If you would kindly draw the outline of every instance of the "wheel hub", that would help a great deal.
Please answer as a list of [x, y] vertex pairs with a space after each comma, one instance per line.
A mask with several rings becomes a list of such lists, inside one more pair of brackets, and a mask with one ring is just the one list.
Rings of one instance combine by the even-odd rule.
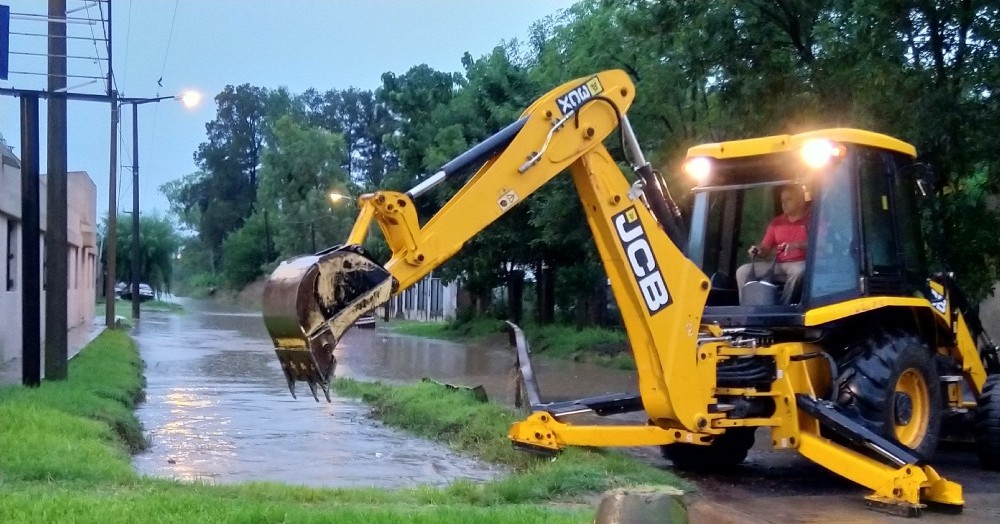
[[902, 392], [895, 392], [893, 414], [895, 425], [904, 426], [908, 425], [912, 418], [913, 412], [913, 401], [909, 394]]

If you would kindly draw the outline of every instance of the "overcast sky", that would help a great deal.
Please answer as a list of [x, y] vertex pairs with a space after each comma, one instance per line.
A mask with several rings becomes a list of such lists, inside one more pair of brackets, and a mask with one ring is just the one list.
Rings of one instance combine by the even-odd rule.
[[[205, 123], [214, 118], [215, 108], [212, 98], [228, 84], [250, 84], [271, 88], [286, 86], [295, 94], [311, 87], [321, 90], [357, 87], [371, 90], [379, 86], [382, 72], [401, 73], [422, 62], [440, 71], [462, 71], [460, 58], [466, 51], [479, 58], [502, 41], [526, 38], [530, 24], [576, 3], [570, 0], [505, 1], [501, 0], [296, 0], [112, 0], [114, 72], [121, 95], [141, 98], [172, 95], [191, 88], [206, 94], [200, 106], [190, 111], [172, 100], [139, 106], [139, 138], [140, 210], [166, 213], [169, 203], [158, 189], [161, 184], [196, 171], [192, 155], [205, 136]], [[69, 101], [68, 120], [68, 169], [87, 171], [98, 187], [98, 217], [106, 215], [108, 204], [110, 113], [107, 104]], [[45, 89], [45, 76], [21, 74], [12, 71], [46, 73], [46, 58], [11, 55], [9, 79], [0, 81], [0, 88]], [[0, 0], [12, 8], [11, 32], [46, 33], [46, 24], [17, 18], [16, 13], [45, 13], [47, 1], [39, 0]], [[20, 157], [19, 103], [16, 98], [0, 95], [0, 133]], [[107, 60], [68, 59], [70, 75], [99, 76], [106, 74]], [[122, 117], [122, 140], [119, 144], [119, 164], [132, 165], [132, 120], [129, 106]], [[104, 43], [83, 39], [70, 40], [68, 55], [106, 58]], [[10, 50], [46, 53], [45, 38], [12, 34]], [[71, 17], [100, 18], [97, 6], [82, 0], [66, 0]], [[131, 170], [120, 169], [119, 209], [131, 209]], [[69, 36], [104, 38], [101, 25], [69, 24]], [[41, 169], [45, 172], [45, 103], [41, 103]], [[105, 86], [101, 81], [71, 91], [101, 93]], [[70, 87], [89, 81], [83, 78], [69, 78]]]

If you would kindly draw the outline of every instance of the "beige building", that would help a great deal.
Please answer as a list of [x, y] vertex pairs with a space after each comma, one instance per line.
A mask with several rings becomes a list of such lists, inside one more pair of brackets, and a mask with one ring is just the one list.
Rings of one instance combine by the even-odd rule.
[[[0, 382], [20, 382], [20, 360], [22, 353], [22, 300], [23, 278], [21, 253], [22, 243], [20, 161], [0, 137], [0, 153], [2, 157], [0, 168], [0, 275], [4, 276], [0, 288], [0, 313], [2, 320], [0, 327]], [[96, 235], [96, 186], [86, 172], [69, 172], [67, 183], [68, 204], [67, 223], [68, 253], [68, 325], [70, 329], [90, 323], [94, 320], [98, 266]], [[43, 235], [39, 238], [43, 272], [45, 256], [44, 233], [47, 226], [46, 179], [43, 174], [40, 181], [40, 227]], [[40, 327], [44, 347], [44, 324], [45, 292], [43, 287], [41, 299], [42, 323]]]

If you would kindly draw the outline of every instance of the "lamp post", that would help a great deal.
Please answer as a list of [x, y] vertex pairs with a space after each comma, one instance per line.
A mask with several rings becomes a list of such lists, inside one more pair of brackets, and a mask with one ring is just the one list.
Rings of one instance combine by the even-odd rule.
[[157, 102], [170, 99], [180, 101], [189, 109], [200, 103], [201, 95], [193, 91], [188, 91], [178, 95], [149, 98], [118, 98], [118, 108], [129, 103], [132, 107], [132, 136], [133, 140], [132, 173], [133, 205], [132, 213], [131, 264], [131, 290], [132, 316], [135, 320], [140, 318], [139, 286], [140, 282], [140, 232], [139, 193], [138, 184], [139, 180], [138, 155], [138, 105]]

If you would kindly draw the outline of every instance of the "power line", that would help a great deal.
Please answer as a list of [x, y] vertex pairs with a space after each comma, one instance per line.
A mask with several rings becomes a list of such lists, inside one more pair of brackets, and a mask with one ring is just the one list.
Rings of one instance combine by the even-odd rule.
[[133, 9], [133, 4], [132, 0], [129, 0], [129, 10], [127, 18], [126, 27], [126, 43], [124, 63], [123, 72], [123, 87], [124, 85], [124, 81], [127, 81], [127, 71], [129, 54], [130, 40], [131, 17]]
[[[171, 20], [170, 28], [162, 66], [160, 76], [157, 82], [158, 87], [156, 93], [158, 97], [160, 94], [160, 88], [162, 88], [162, 81], [169, 55], [169, 52], [177, 14], [179, 1], [175, 0], [175, 3]], [[153, 111], [153, 116], [149, 133], [149, 143], [155, 144], [156, 132], [156, 126], [158, 119], [159, 104], [157, 104]]]
[[[108, 33], [107, 24], [101, 24], [102, 30], [104, 37], [104, 41], [109, 42], [110, 40], [110, 36]], [[117, 82], [117, 78], [112, 71], [111, 78], [111, 82], [114, 87], [114, 90], [120, 91]], [[105, 17], [103, 10], [103, 3], [98, 1], [98, 8], [100, 12], [103, 21]], [[109, 2], [109, 12], [110, 10], [110, 0], [106, 0]], [[109, 68], [113, 65], [109, 64]]]
[[163, 63], [161, 70], [160, 78], [162, 81], [162, 77], [165, 71], [165, 68], [167, 61], [172, 40], [172, 36], [174, 29], [176, 18], [179, 0], [175, 0], [175, 2], [167, 43]]
[[[97, 58], [98, 67], [102, 77], [106, 77], [100, 57], [100, 52], [98, 48], [96, 35], [93, 26], [91, 24], [90, 29], [93, 41], [92, 41]], [[93, 4], [88, 2], [85, 5], [88, 19], [91, 15], [90, 10]], [[101, 24], [102, 30], [105, 26], [103, 14], [103, 10], [101, 10]], [[107, 36], [105, 31], [105, 38]]]

